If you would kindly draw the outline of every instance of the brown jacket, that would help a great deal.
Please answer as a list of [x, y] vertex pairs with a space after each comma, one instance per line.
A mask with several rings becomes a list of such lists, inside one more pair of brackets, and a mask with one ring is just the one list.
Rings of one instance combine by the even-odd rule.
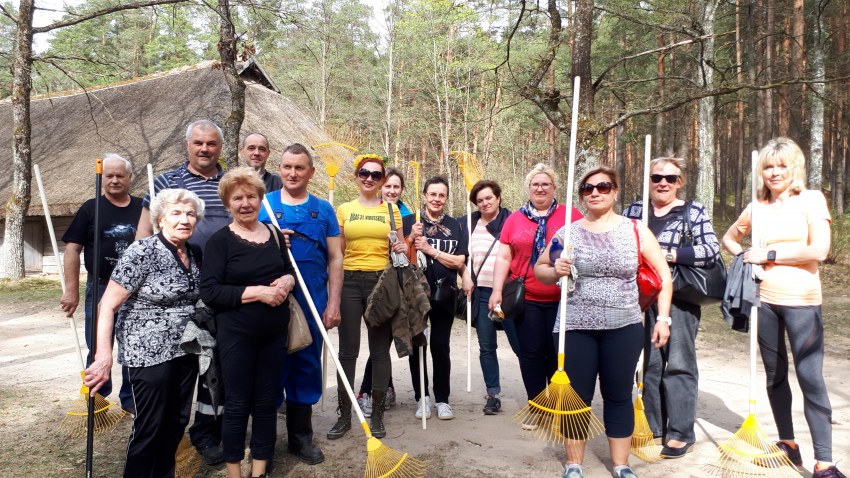
[[414, 265], [396, 268], [390, 265], [383, 272], [367, 301], [367, 307], [364, 316], [367, 325], [372, 327], [382, 325], [389, 321], [392, 325], [393, 337], [399, 357], [405, 357], [413, 351], [413, 338], [422, 334], [426, 327], [426, 318], [431, 308], [429, 299], [430, 293], [428, 284], [421, 269]]

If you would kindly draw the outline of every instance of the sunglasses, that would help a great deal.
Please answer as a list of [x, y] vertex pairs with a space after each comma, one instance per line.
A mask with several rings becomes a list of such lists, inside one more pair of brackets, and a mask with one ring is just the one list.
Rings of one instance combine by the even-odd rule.
[[673, 184], [677, 182], [679, 178], [679, 175], [673, 174], [666, 175], [658, 174], [650, 174], [650, 178], [653, 183], [660, 183], [662, 179], [665, 179], [669, 184]]
[[360, 179], [365, 180], [371, 176], [372, 181], [380, 181], [384, 177], [384, 173], [381, 171], [371, 171], [364, 168], [360, 168], [357, 174]]
[[592, 194], [594, 189], [598, 190], [599, 194], [607, 194], [611, 192], [613, 188], [613, 183], [605, 181], [594, 185], [595, 184], [585, 183], [579, 186], [579, 191], [582, 196], [588, 196]]

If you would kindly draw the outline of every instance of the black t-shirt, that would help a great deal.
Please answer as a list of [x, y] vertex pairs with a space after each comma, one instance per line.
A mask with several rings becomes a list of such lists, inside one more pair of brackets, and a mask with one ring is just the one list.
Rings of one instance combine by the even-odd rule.
[[[121, 207], [113, 205], [105, 196], [100, 196], [101, 259], [99, 273], [100, 281], [106, 281], [110, 278], [111, 274], [121, 255], [135, 239], [136, 229], [140, 218], [142, 207], [142, 200], [130, 195], [130, 202], [127, 206]], [[95, 199], [90, 199], [82, 205], [62, 238], [65, 243], [75, 243], [83, 245], [85, 269], [89, 272], [93, 272]]]
[[[450, 235], [446, 235], [438, 229], [433, 236], [424, 234], [430, 245], [443, 253], [466, 256], [468, 255], [468, 238], [463, 232], [459, 221], [446, 215], [441, 224], [449, 230]], [[444, 278], [451, 282], [457, 280], [457, 271], [446, 267], [441, 263], [430, 256], [426, 257], [427, 265], [425, 275], [432, 290], [434, 289], [437, 280]], [[403, 232], [405, 236], [409, 236], [416, 221], [415, 215], [410, 215], [403, 218]], [[423, 222], [423, 226], [427, 230], [429, 226]]]

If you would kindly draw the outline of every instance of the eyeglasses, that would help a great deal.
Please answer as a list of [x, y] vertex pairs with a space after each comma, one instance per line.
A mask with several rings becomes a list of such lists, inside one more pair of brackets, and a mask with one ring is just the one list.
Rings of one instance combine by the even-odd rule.
[[552, 187], [554, 183], [532, 183], [531, 182], [530, 187], [532, 190], [541, 189], [548, 189]]
[[363, 180], [367, 179], [371, 176], [372, 181], [380, 181], [384, 177], [384, 173], [381, 171], [371, 171], [362, 167], [358, 172], [358, 177]]
[[582, 196], [588, 196], [592, 194], [594, 189], [597, 189], [600, 194], [607, 194], [611, 192], [613, 188], [613, 183], [605, 181], [594, 185], [595, 184], [585, 183], [579, 186], [579, 191]]
[[651, 174], [650, 177], [653, 183], [660, 183], [662, 179], [665, 179], [669, 184], [673, 184], [677, 182], [679, 178], [679, 175], [673, 174], [666, 175], [658, 174]]

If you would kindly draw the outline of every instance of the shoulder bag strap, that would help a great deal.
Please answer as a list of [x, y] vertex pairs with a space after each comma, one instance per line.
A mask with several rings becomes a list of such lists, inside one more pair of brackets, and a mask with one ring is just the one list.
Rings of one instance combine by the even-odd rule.
[[280, 245], [280, 241], [278, 236], [276, 232], [278, 232], [277, 231], [267, 224], [264, 224], [269, 230], [277, 245], [278, 249], [281, 249]]
[[477, 278], [483, 268], [484, 264], [489, 257], [496, 242], [498, 242], [498, 238], [493, 240], [493, 241], [487, 251], [484, 258], [479, 266], [477, 271], [473, 271], [472, 280], [477, 283]]
[[692, 225], [690, 219], [690, 210], [692, 206], [693, 201], [686, 201], [683, 212], [683, 225], [682, 238], [679, 245], [692, 246], [694, 238], [693, 236]]

